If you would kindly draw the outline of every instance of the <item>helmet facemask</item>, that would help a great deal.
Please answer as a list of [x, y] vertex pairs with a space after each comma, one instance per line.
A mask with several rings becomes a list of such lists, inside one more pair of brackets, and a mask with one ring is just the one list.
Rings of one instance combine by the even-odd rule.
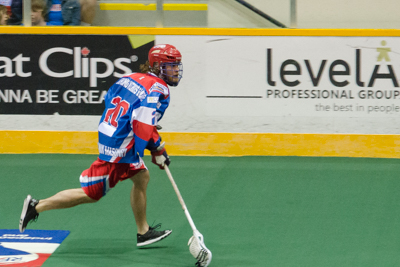
[[163, 79], [168, 85], [173, 86], [177, 86], [179, 83], [182, 77], [183, 71], [183, 67], [182, 62], [178, 61], [176, 62], [162, 62], [159, 69], [160, 71], [159, 77]]

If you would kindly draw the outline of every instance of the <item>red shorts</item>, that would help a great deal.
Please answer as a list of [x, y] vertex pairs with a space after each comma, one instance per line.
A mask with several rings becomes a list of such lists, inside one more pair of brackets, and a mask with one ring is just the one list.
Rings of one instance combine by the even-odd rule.
[[84, 191], [89, 197], [93, 199], [98, 200], [105, 195], [119, 182], [127, 179], [136, 175], [139, 171], [148, 169], [141, 158], [139, 162], [135, 164], [123, 163], [112, 163], [98, 159], [90, 166], [90, 168], [82, 172], [80, 179], [81, 186]]

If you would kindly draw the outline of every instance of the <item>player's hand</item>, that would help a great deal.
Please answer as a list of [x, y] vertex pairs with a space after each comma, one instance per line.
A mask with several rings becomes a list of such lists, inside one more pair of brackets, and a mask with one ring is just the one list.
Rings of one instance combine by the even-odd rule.
[[164, 141], [156, 150], [152, 151], [151, 150], [152, 162], [157, 165], [158, 165], [160, 169], [164, 169], [165, 164], [166, 165], [169, 166], [170, 162], [170, 160], [165, 148], [164, 149], [165, 143]]

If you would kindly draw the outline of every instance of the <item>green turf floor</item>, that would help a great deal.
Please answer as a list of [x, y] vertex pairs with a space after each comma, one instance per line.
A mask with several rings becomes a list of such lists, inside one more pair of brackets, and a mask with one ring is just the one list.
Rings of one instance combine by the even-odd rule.
[[[311, 267], [365, 267], [400, 266], [400, 159], [313, 158], [305, 157], [172, 157], [171, 171], [197, 227], [204, 236], [206, 244], [213, 253], [213, 260], [210, 267], [236, 266]], [[65, 210], [50, 211], [41, 214], [37, 222], [29, 225], [27, 229], [70, 230], [70, 234], [57, 250], [43, 265], [48, 267], [91, 266], [136, 266], [140, 267], [183, 266], [194, 266], [195, 261], [188, 251], [187, 242], [191, 235], [191, 230], [173, 189], [165, 173], [149, 162], [150, 158], [146, 156], [145, 161], [151, 173], [151, 179], [148, 190], [148, 219], [150, 224], [162, 222], [162, 226], [173, 230], [172, 236], [143, 250], [136, 247], [136, 229], [133, 216], [129, 203], [130, 181], [121, 182], [102, 200], [94, 204], [88, 204]], [[30, 193], [36, 198], [44, 198], [64, 189], [79, 187], [79, 174], [97, 158], [93, 155], [0, 155], [0, 190], [1, 194], [0, 215], [0, 229], [17, 229], [23, 200]]]

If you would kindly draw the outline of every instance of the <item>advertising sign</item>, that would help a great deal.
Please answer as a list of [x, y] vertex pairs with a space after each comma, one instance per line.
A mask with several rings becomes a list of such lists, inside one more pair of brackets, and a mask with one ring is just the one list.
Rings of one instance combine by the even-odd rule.
[[1, 35], [0, 42], [0, 114], [33, 114], [48, 115], [52, 114], [71, 115], [100, 115], [104, 109], [103, 98], [110, 86], [124, 75], [139, 71], [139, 66], [146, 62], [149, 49], [154, 45], [154, 36], [94, 35]]
[[395, 117], [400, 115], [400, 90], [399, 86], [400, 64], [400, 55], [398, 50], [400, 39], [395, 37], [236, 37], [232, 38], [222, 38], [207, 42], [207, 99], [208, 97], [207, 115], [216, 114], [223, 116], [241, 116], [245, 112], [246, 116], [268, 116], [359, 117]]

